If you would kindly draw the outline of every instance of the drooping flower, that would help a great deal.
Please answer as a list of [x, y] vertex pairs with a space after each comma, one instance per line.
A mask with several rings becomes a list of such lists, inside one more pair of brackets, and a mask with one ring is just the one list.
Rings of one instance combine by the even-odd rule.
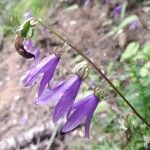
[[60, 57], [59, 57], [54, 54], [51, 55], [45, 58], [38, 63], [32, 68], [27, 72], [24, 78], [23, 82], [25, 86], [29, 86], [35, 83], [35, 82], [40, 75], [43, 74], [43, 76], [41, 80], [39, 89], [38, 94], [38, 96], [40, 96], [44, 90], [46, 86], [52, 78], [57, 65], [59, 61]]
[[73, 104], [79, 90], [82, 80], [78, 75], [73, 75], [75, 76], [72, 76], [68, 79], [57, 86], [49, 91], [47, 94], [43, 94], [37, 99], [35, 101], [36, 104], [45, 104], [49, 103], [50, 105], [55, 107], [54, 110], [53, 117], [53, 121], [56, 122], [59, 118], [63, 116], [69, 111]]
[[138, 29], [139, 25], [139, 24], [138, 20], [134, 20], [136, 21], [132, 21], [129, 26], [130, 31], [131, 30], [135, 30]]
[[45, 104], [49, 103], [52, 106], [54, 106], [53, 119], [54, 123], [56, 122], [62, 117], [68, 113], [68, 112], [71, 108], [73, 104], [78, 92], [83, 78], [85, 78], [88, 72], [88, 69], [83, 67], [82, 69], [78, 69], [77, 73], [66, 80], [59, 84], [54, 88], [53, 88], [48, 92], [44, 94], [43, 94], [38, 98], [35, 101], [36, 104]]
[[94, 95], [96, 94], [92, 94], [88, 96], [78, 102], [76, 102], [73, 106], [71, 110], [70, 116], [69, 116], [67, 121], [63, 127], [62, 132], [65, 133], [71, 131], [79, 126], [79, 125], [84, 124], [85, 126], [85, 133], [86, 137], [90, 138], [89, 137], [89, 134], [90, 124], [93, 114], [97, 106], [100, 101], [98, 97], [96, 96]]
[[120, 4], [121, 5], [116, 6], [113, 11], [114, 12], [112, 12], [114, 17], [118, 17], [120, 14], [122, 10], [122, 5]]
[[40, 51], [38, 47], [36, 47], [30, 39], [28, 39], [24, 41], [23, 44], [26, 51], [33, 54], [34, 55], [34, 59], [37, 60], [39, 59], [40, 55]]

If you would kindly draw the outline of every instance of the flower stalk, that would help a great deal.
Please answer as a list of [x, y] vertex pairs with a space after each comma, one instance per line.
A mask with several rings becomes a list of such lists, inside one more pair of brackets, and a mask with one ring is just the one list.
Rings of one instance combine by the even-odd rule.
[[131, 103], [127, 100], [119, 90], [109, 79], [101, 70], [94, 62], [83, 53], [82, 52], [79, 48], [78, 48], [69, 40], [65, 38], [58, 33], [57, 32], [52, 26], [52, 25], [49, 24], [49, 25], [44, 24], [41, 20], [37, 19], [37, 22], [43, 26], [48, 29], [48, 31], [52, 33], [56, 36], [61, 40], [72, 48], [79, 54], [94, 68], [107, 82], [113, 89], [127, 104], [133, 111], [137, 117], [143, 121], [148, 127], [150, 127], [150, 123], [147, 122], [143, 117], [144, 116], [141, 116]]

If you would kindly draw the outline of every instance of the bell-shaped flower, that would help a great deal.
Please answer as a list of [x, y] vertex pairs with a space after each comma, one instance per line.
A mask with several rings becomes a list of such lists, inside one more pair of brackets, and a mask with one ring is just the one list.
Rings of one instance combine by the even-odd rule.
[[53, 117], [53, 121], [55, 122], [60, 118], [64, 116], [69, 111], [73, 104], [79, 90], [82, 80], [78, 75], [73, 75], [65, 81], [58, 85], [54, 88], [53, 88], [48, 92], [44, 94], [43, 94], [38, 98], [35, 101], [36, 104], [49, 104], [54, 107]]
[[62, 132], [65, 133], [71, 131], [76, 128], [82, 124], [86, 125], [85, 126], [85, 133], [86, 137], [90, 138], [89, 137], [89, 134], [90, 124], [93, 114], [97, 106], [100, 101], [98, 97], [96, 96], [94, 95], [96, 94], [92, 94], [88, 96], [78, 102], [75, 103], [72, 108], [70, 112], [70, 114], [67, 121], [64, 126], [63, 125]]
[[29, 86], [35, 83], [35, 82], [40, 75], [43, 74], [43, 76], [41, 80], [39, 89], [38, 94], [38, 96], [40, 96], [44, 90], [46, 86], [52, 78], [55, 70], [60, 58], [58, 57], [54, 54], [51, 55], [45, 58], [38, 63], [32, 68], [28, 71], [27, 72], [25, 75], [23, 82], [25, 86]]
[[88, 68], [84, 66], [80, 66], [76, 71], [76, 74], [72, 76], [65, 81], [60, 84], [54, 88], [51, 89], [47, 94], [43, 94], [38, 98], [35, 101], [36, 104], [45, 104], [49, 103], [52, 106], [54, 106], [53, 119], [54, 123], [60, 119], [62, 117], [66, 115], [71, 110], [72, 106], [73, 105], [78, 92], [82, 81], [82, 79], [86, 77], [88, 73]]

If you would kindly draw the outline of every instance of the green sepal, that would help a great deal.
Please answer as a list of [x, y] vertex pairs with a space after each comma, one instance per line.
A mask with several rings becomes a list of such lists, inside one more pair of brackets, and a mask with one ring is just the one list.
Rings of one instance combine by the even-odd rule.
[[30, 21], [32, 20], [30, 19], [25, 21], [24, 21], [22, 25], [20, 27], [18, 31], [21, 36], [25, 38], [28, 36], [28, 33], [31, 27]]
[[34, 28], [30, 28], [28, 33], [27, 38], [32, 38], [34, 35]]

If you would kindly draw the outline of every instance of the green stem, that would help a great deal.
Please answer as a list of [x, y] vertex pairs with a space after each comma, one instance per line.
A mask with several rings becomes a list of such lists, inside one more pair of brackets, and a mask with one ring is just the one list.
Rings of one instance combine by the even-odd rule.
[[127, 104], [140, 119], [149, 127], [150, 127], [150, 125], [136, 110], [132, 105], [115, 86], [107, 77], [96, 64], [89, 59], [86, 55], [82, 53], [82, 51], [75, 46], [72, 42], [67, 39], [66, 39], [58, 33], [53, 29], [52, 25], [45, 25], [42, 21], [38, 20], [39, 23], [49, 30], [49, 32], [53, 33], [56, 36], [60, 39], [65, 43], [69, 45], [72, 48], [78, 53], [85, 59], [86, 59], [89, 64], [104, 78], [113, 89]]

